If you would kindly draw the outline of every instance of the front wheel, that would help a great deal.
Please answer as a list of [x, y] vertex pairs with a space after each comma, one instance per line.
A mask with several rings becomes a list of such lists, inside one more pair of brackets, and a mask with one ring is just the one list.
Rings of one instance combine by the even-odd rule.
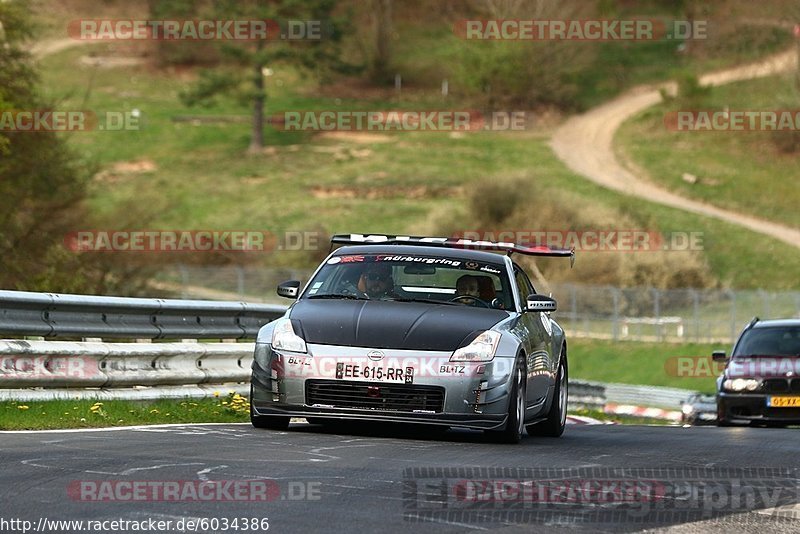
[[562, 347], [562, 350], [556, 380], [556, 384], [553, 398], [550, 409], [545, 420], [539, 423], [532, 425], [528, 425], [526, 428], [529, 435], [548, 437], [558, 437], [562, 435], [565, 429], [566, 423], [568, 396], [568, 367], [566, 355]]
[[507, 424], [504, 430], [496, 431], [486, 431], [498, 441], [504, 443], [515, 444], [521, 441], [524, 430], [524, 424], [526, 401], [527, 375], [524, 360], [518, 359], [515, 366], [515, 374], [509, 401]]

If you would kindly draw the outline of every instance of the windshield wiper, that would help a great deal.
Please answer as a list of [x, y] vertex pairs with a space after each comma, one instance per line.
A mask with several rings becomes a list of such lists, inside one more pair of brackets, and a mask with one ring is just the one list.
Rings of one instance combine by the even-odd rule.
[[416, 298], [397, 297], [393, 298], [385, 299], [390, 301], [409, 302], [419, 302], [437, 304], [454, 305], [458, 305], [454, 302], [444, 301], [432, 299]]
[[329, 293], [325, 294], [310, 295], [306, 298], [311, 299], [339, 299], [362, 300], [370, 300], [369, 298], [361, 296], [350, 294], [346, 294]]

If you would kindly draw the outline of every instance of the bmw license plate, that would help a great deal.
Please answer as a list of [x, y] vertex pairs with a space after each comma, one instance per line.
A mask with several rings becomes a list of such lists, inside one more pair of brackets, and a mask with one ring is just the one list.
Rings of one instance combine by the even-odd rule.
[[337, 363], [336, 370], [336, 379], [359, 380], [382, 382], [408, 384], [412, 384], [414, 377], [414, 367], [398, 367], [386, 368], [378, 366], [353, 364], [347, 363]]
[[767, 406], [777, 408], [800, 408], [800, 396], [772, 396], [767, 398]]

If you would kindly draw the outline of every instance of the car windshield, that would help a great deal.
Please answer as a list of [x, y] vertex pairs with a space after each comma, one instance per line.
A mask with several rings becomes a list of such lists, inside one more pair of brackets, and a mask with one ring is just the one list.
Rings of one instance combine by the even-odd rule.
[[761, 356], [800, 356], [800, 326], [788, 326], [786, 327], [764, 327], [751, 329], [744, 333], [735, 350], [734, 357]]
[[434, 304], [462, 305], [482, 308], [513, 309], [513, 298], [504, 265], [500, 263], [490, 263], [443, 256], [399, 255], [343, 255], [331, 257], [310, 282], [303, 298], [314, 299], [361, 299], [424, 302]]

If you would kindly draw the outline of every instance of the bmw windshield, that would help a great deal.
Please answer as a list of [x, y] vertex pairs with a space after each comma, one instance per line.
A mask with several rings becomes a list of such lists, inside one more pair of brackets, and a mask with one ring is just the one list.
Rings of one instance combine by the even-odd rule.
[[800, 326], [786, 326], [778, 327], [769, 327], [753, 328], [744, 333], [736, 348], [733, 356], [742, 358], [752, 356], [780, 356], [785, 357], [800, 356]]

